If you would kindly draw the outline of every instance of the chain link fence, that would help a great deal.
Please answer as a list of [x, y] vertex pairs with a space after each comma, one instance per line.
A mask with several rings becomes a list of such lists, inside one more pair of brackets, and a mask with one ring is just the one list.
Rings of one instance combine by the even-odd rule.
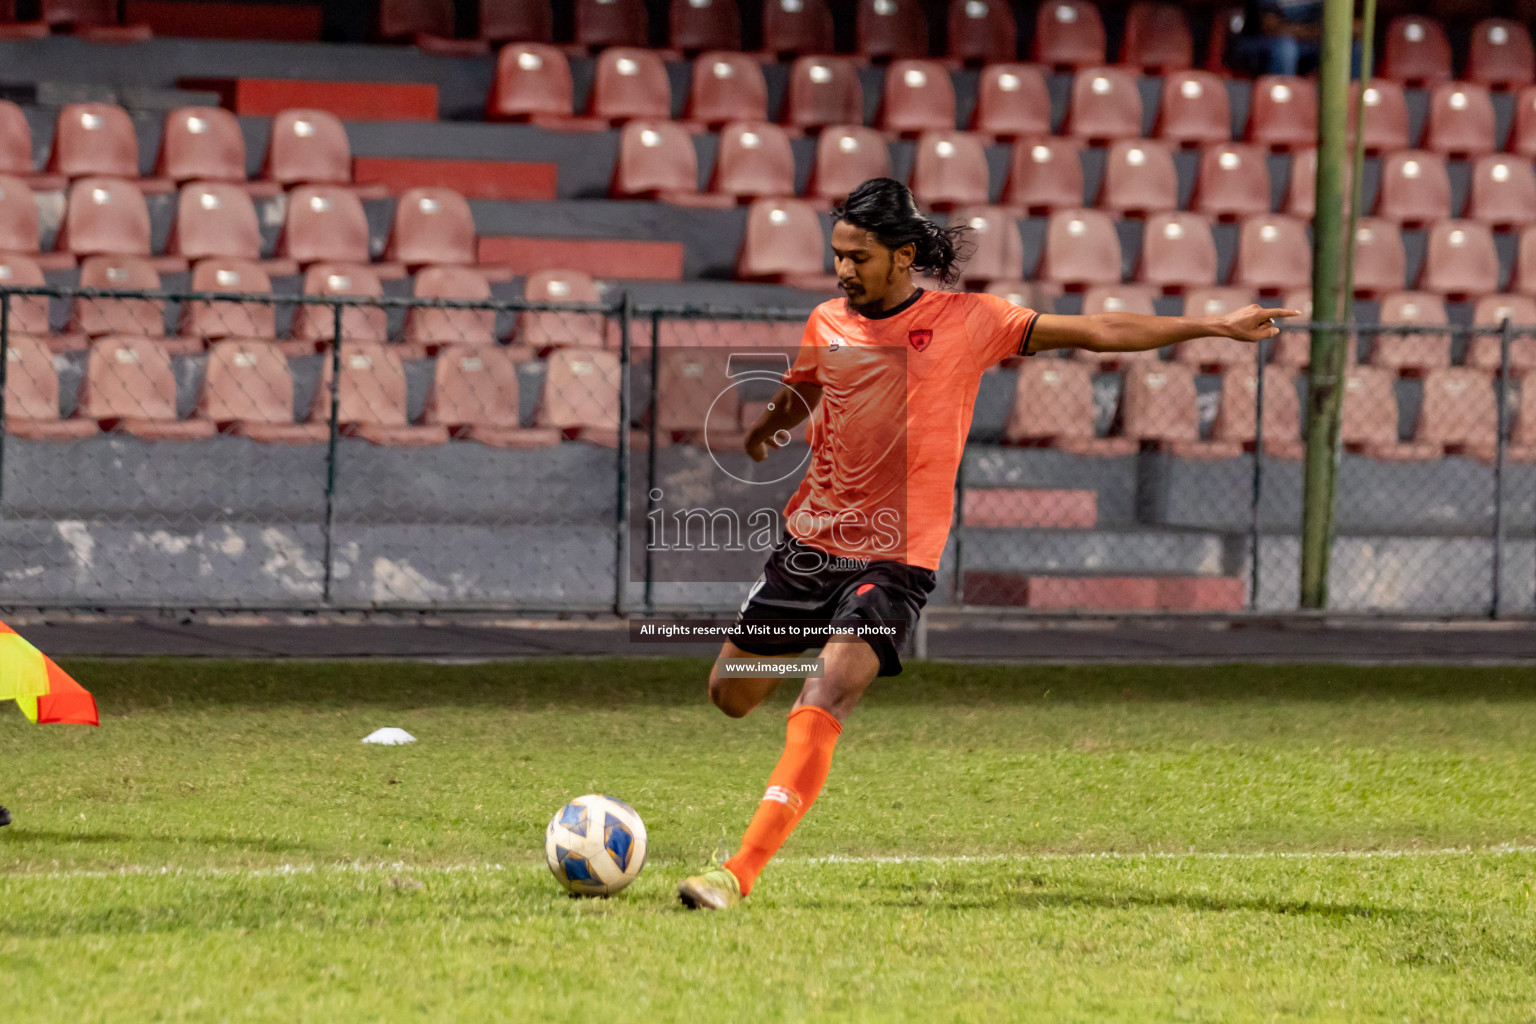
[[[305, 274], [304, 294], [273, 296], [258, 267], [204, 261], [187, 292], [37, 287], [0, 289], [4, 430], [0, 437], [0, 605], [52, 608], [348, 609], [555, 612], [729, 611], [739, 604], [783, 530], [782, 511], [804, 475], [818, 412], [756, 463], [741, 446], [796, 354], [807, 312], [643, 306], [544, 281], [540, 293], [572, 301], [498, 301], [473, 272], [436, 268], [417, 273], [412, 297], [390, 295], [367, 268], [321, 265]], [[1303, 324], [1258, 347], [1208, 339], [1138, 356], [1048, 355], [1010, 360], [983, 373], [954, 503], [954, 524], [933, 603], [1040, 610], [1278, 612], [1297, 610], [1309, 332]], [[1536, 602], [1536, 402], [1521, 402], [1523, 375], [1536, 368], [1536, 329], [1510, 325], [1518, 310], [1477, 311], [1490, 324], [1456, 325], [1401, 303], [1350, 329], [1329, 605], [1338, 611], [1472, 616], [1530, 614]]]

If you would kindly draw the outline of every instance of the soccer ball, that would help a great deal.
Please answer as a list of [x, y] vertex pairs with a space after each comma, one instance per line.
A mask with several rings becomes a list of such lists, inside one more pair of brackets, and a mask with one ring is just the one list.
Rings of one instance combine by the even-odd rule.
[[545, 849], [548, 866], [558, 882], [573, 896], [609, 896], [621, 891], [638, 877], [646, 861], [648, 846], [646, 830], [641, 818], [627, 803], [609, 796], [591, 794], [576, 798], [560, 810], [551, 821], [546, 831]]

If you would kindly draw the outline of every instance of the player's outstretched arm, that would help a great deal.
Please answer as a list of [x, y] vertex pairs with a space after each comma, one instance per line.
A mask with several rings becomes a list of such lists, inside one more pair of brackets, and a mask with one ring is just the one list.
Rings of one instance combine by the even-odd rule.
[[753, 461], [762, 462], [773, 447], [783, 447], [777, 436], [791, 430], [805, 419], [815, 407], [822, 395], [822, 386], [803, 381], [782, 386], [774, 395], [768, 408], [747, 434], [744, 447]]
[[1116, 313], [1089, 315], [1058, 315], [1042, 314], [1037, 318], [1030, 336], [1030, 352], [1067, 348], [1078, 348], [1101, 353], [1144, 351], [1204, 337], [1220, 337], [1247, 342], [1256, 342], [1273, 336], [1279, 332], [1275, 319], [1300, 316], [1300, 311], [1285, 309], [1267, 309], [1251, 304], [1229, 314], [1209, 318], [1166, 317]]

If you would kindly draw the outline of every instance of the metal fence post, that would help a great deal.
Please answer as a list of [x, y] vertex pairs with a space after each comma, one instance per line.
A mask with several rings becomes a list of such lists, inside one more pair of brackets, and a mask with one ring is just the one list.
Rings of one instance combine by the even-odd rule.
[[1506, 453], [1505, 428], [1509, 381], [1509, 364], [1512, 335], [1511, 321], [1506, 316], [1500, 325], [1500, 365], [1496, 401], [1496, 455], [1494, 467], [1494, 489], [1492, 571], [1489, 617], [1495, 619], [1499, 616], [1501, 600], [1501, 582], [1504, 540], [1503, 517], [1503, 478]]
[[342, 340], [343, 304], [338, 302], [333, 305], [333, 336], [331, 340], [331, 371], [329, 385], [329, 428], [325, 498], [325, 516], [323, 540], [323, 574], [322, 603], [328, 606], [331, 602], [333, 579], [333, 538], [335, 522], [335, 497], [337, 470], [339, 427], [339, 381], [341, 369], [340, 351]]
[[1258, 607], [1260, 580], [1260, 507], [1262, 491], [1264, 438], [1265, 364], [1267, 356], [1267, 341], [1261, 340], [1257, 343], [1255, 385], [1255, 440], [1251, 495], [1250, 522], [1250, 578], [1249, 611], [1256, 611]]
[[616, 615], [625, 615], [628, 577], [629, 535], [628, 500], [629, 478], [629, 428], [631, 416], [630, 387], [632, 297], [626, 291], [620, 309], [620, 383], [618, 419], [615, 520], [616, 533], [615, 550], [614, 611]]

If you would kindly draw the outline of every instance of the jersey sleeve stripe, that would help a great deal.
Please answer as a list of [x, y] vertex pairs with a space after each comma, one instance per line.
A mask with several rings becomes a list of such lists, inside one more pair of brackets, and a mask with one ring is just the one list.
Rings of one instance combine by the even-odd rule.
[[1028, 356], [1031, 337], [1034, 328], [1039, 315], [1039, 312], [1034, 312], [1029, 318], [1022, 333], [1021, 345], [1015, 354], [1019, 356]]

